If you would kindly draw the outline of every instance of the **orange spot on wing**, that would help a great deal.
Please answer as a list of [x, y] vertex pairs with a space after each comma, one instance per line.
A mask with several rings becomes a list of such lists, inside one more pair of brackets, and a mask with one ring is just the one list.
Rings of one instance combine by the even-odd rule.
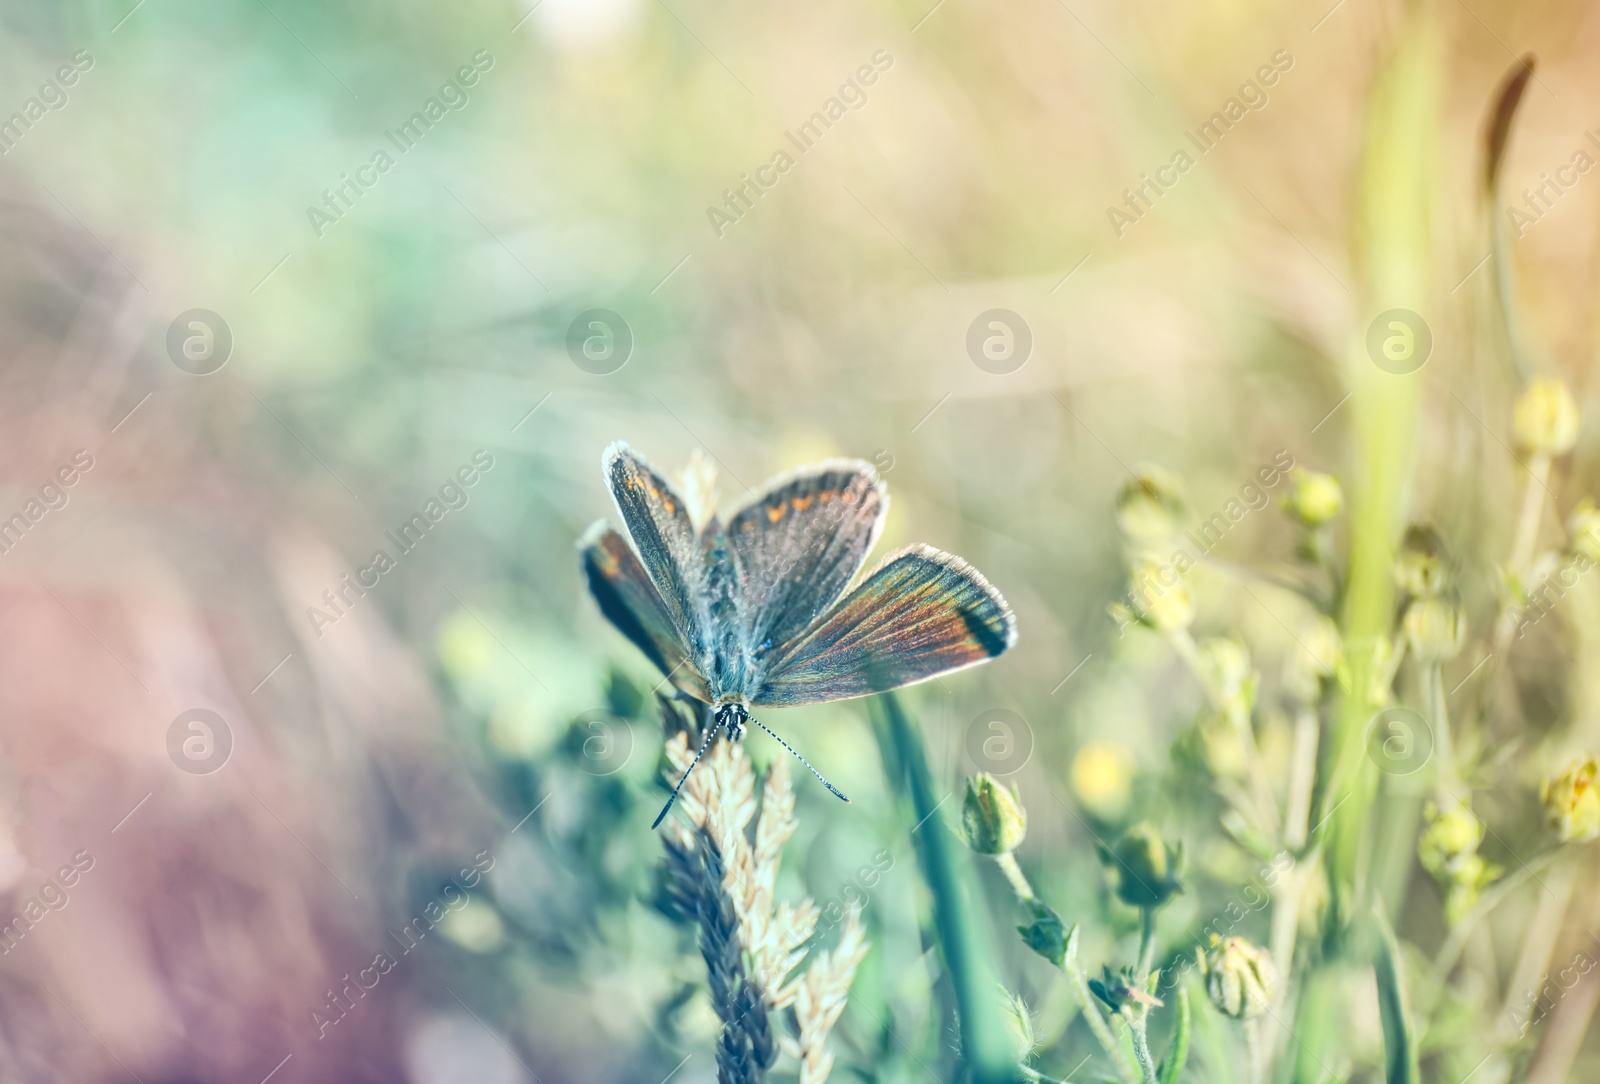
[[815, 497], [795, 497], [792, 502], [793, 507], [796, 512], [802, 512], [814, 502]]
[[675, 503], [669, 495], [663, 493], [658, 487], [651, 483], [645, 482], [643, 484], [652, 499], [659, 502], [669, 515], [675, 515], [676, 511]]
[[783, 501], [778, 504], [766, 509], [766, 514], [770, 522], [775, 523], [783, 517], [787, 511], [788, 505], [788, 501]]

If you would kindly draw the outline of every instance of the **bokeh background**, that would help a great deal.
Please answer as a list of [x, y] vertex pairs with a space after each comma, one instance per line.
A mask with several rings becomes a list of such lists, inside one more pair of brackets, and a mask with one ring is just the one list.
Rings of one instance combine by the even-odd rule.
[[[632, 0], [434, 3], [19, 1], [0, 9], [0, 117], [46, 100], [0, 160], [0, 511], [29, 521], [0, 563], [0, 889], [10, 916], [83, 852], [93, 864], [0, 960], [0, 1079], [23, 1081], [638, 1081], [711, 1081], [714, 1027], [691, 934], [657, 906], [660, 731], [650, 696], [660, 677], [600, 618], [577, 573], [575, 538], [611, 509], [597, 469], [601, 448], [619, 437], [674, 471], [698, 448], [718, 465], [725, 502], [780, 470], [829, 454], [875, 461], [894, 499], [881, 551], [922, 540], [972, 560], [1015, 606], [1021, 643], [1000, 661], [912, 692], [937, 780], [951, 793], [981, 763], [986, 711], [1015, 712], [1031, 821], [1025, 862], [1065, 915], [1112, 913], [1070, 768], [1085, 742], [1115, 741], [1134, 767], [1134, 798], [1191, 845], [1191, 918], [1250, 874], [1168, 752], [1203, 698], [1157, 638], [1119, 631], [1105, 613], [1127, 577], [1111, 504], [1130, 471], [1153, 461], [1177, 472], [1204, 518], [1276, 455], [1336, 473], [1353, 457], [1347, 361], [1372, 312], [1358, 270], [1356, 199], [1369, 88], [1406, 15], [1399, 3], [898, 0], [811, 5]], [[1408, 517], [1437, 520], [1479, 573], [1504, 556], [1522, 481], [1504, 445], [1513, 377], [1477, 345], [1488, 297], [1480, 135], [1494, 87], [1522, 52], [1541, 58], [1503, 168], [1512, 193], [1571, 160], [1597, 122], [1599, 18], [1591, 4], [1425, 3], [1443, 58], [1425, 310], [1435, 338], [1403, 500]], [[774, 725], [855, 800], [843, 808], [804, 775], [781, 895], [829, 900], [885, 851], [893, 863], [866, 895], [871, 951], [834, 1040], [840, 1080], [953, 1080], [959, 1060], [906, 817], [859, 703], [768, 713]], [[1597, 177], [1583, 177], [1513, 245], [1530, 341], [1590, 405]], [[1046, 1070], [1061, 1078], [1090, 1050], [1060, 978], [1010, 937], [1005, 888], [984, 870], [999, 970], [1031, 1007]], [[1528, 665], [1531, 710], [1501, 723], [1524, 751], [1593, 734], [1582, 657], [1555, 645]], [[1244, 637], [1271, 683], [1288, 650], [1297, 601], [1268, 583], [1225, 592], [1201, 569], [1199, 623]], [[313, 1014], [473, 863], [493, 867], [469, 901], [321, 1036]], [[718, 229], [708, 212], [876, 56], [877, 82], [737, 220]], [[968, 328], [992, 308], [1016, 314], [1032, 341], [1024, 365], [998, 374], [974, 363]], [[454, 506], [362, 596], [325, 601], [431, 499]], [[1266, 568], [1287, 559], [1292, 529], [1270, 508], [1234, 527], [1215, 556]], [[597, 308], [620, 318], [632, 343], [620, 368], [576, 364], [568, 329]], [[1277, 54], [1290, 66], [1207, 154], [1187, 138]], [[1182, 149], [1195, 164], [1120, 232], [1107, 210]], [[1513, 848], [1537, 849], [1537, 802], [1513, 766], [1497, 823]], [[477, 79], [404, 154], [388, 138], [477, 57]], [[335, 222], [308, 213], [383, 148], [394, 160]], [[1347, 1080], [1379, 1063], [1376, 1010], [1351, 1006]], [[220, 369], [196, 375], [177, 360], [193, 333], [232, 343]], [[1575, 500], [1596, 460], [1588, 431], [1552, 486]], [[1437, 946], [1435, 889], [1418, 873], [1412, 936]], [[92, 463], [38, 519], [26, 507], [78, 455]], [[1085, 927], [1096, 959], [1129, 934], [1126, 915]]]

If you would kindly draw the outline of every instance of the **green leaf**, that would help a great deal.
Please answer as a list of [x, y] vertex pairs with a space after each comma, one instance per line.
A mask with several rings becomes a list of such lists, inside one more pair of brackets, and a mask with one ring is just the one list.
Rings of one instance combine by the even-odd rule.
[[1055, 966], [1063, 966], [1066, 952], [1065, 929], [1063, 922], [1057, 913], [1046, 904], [1034, 899], [1027, 903], [1033, 920], [1031, 924], [1017, 927], [1019, 933], [1029, 948]]
[[1385, 1048], [1386, 1078], [1388, 1084], [1420, 1084], [1418, 1052], [1407, 1019], [1406, 1005], [1399, 973], [1399, 950], [1394, 934], [1380, 910], [1374, 909], [1380, 937], [1375, 967], [1377, 989]]
[[1159, 1084], [1177, 1084], [1187, 1059], [1190, 1036], [1191, 1015], [1187, 989], [1180, 989], [1177, 996], [1177, 1015], [1174, 1025], [1174, 1034], [1171, 1048], [1159, 1074]]
[[921, 731], [893, 694], [883, 694], [873, 700], [880, 743], [890, 748], [884, 757], [885, 769], [904, 773], [890, 778], [896, 789], [910, 794], [912, 819], [927, 826], [916, 834], [919, 866], [933, 901], [933, 915], [943, 959], [949, 971], [957, 1005], [961, 1047], [973, 1084], [1017, 1084], [1021, 1075], [1010, 1042], [1003, 1010], [992, 994], [998, 979], [994, 966], [995, 948], [990, 938], [981, 895], [972, 890], [976, 877], [969, 851], [959, 844], [941, 819], [932, 816], [941, 800], [930, 773]]
[[1484, 190], [1492, 194], [1495, 190], [1500, 167], [1509, 138], [1513, 119], [1527, 85], [1533, 74], [1535, 63], [1533, 54], [1524, 54], [1505, 75], [1494, 100], [1494, 106], [1484, 139]]
[[1112, 989], [1108, 988], [1100, 979], [1088, 979], [1088, 985], [1091, 991], [1114, 1013], [1120, 1009], [1121, 1003]]
[[[1402, 515], [1414, 473], [1412, 442], [1417, 429], [1422, 378], [1385, 373], [1374, 364], [1359, 336], [1351, 336], [1345, 372], [1356, 409], [1343, 418], [1353, 443], [1355, 469], [1348, 481], [1350, 546], [1340, 623], [1346, 658], [1340, 669], [1348, 681], [1319, 778], [1319, 790], [1331, 808], [1316, 836], [1325, 843], [1330, 893], [1325, 928], [1337, 934], [1360, 917], [1368, 904], [1357, 902], [1358, 869], [1366, 855], [1379, 774], [1365, 755], [1367, 734], [1390, 662], [1381, 648], [1394, 622], [1394, 541], [1403, 531]], [[1368, 99], [1352, 249], [1357, 255], [1357, 297], [1384, 299], [1383, 305], [1426, 310], [1439, 273], [1432, 225], [1438, 209], [1443, 53], [1439, 21], [1432, 7], [1411, 4], [1390, 53], [1377, 70]]]

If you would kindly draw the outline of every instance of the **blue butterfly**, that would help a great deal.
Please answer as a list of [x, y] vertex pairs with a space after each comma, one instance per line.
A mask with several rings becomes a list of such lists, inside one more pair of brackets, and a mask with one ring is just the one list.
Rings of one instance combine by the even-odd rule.
[[[582, 567], [601, 612], [684, 693], [714, 708], [713, 719], [689, 772], [721, 729], [738, 742], [753, 721], [749, 708], [824, 703], [892, 690], [986, 661], [1003, 653], [1016, 642], [1015, 617], [1000, 593], [962, 559], [921, 544], [897, 552], [846, 594], [881, 532], [888, 505], [887, 489], [870, 463], [835, 459], [781, 474], [733, 509], [725, 523], [711, 512], [700, 522], [674, 485], [625, 444], [617, 441], [602, 454], [602, 471], [633, 545], [602, 519], [579, 542]], [[849, 800], [781, 739], [777, 739], [839, 798]], [[655, 823], [662, 821], [684, 783], [681, 779]]]

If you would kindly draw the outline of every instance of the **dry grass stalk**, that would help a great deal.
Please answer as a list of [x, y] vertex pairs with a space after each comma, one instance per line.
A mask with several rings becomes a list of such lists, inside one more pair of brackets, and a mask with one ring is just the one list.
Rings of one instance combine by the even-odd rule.
[[[809, 898], [796, 905], [774, 900], [782, 848], [797, 827], [788, 762], [779, 760], [765, 776], [758, 818], [755, 774], [741, 748], [728, 740], [718, 738], [692, 774], [677, 801], [682, 813], [662, 828], [668, 867], [667, 892], [676, 910], [698, 922], [713, 1007], [724, 1024], [718, 1047], [719, 1080], [725, 1084], [759, 1084], [776, 1062], [781, 1046], [770, 1025], [773, 1011], [787, 1009], [795, 1038], [782, 1040], [781, 1049], [800, 1060], [802, 1084], [823, 1084], [833, 1064], [825, 1042], [843, 1009], [854, 974], [867, 949], [857, 911], [852, 911], [837, 949], [819, 953], [809, 969], [785, 983], [806, 955], [804, 946], [814, 931], [819, 912]], [[692, 761], [698, 735], [672, 704], [662, 702], [669, 737], [665, 752], [676, 770], [669, 782], [675, 783]]]
[[827, 1037], [843, 1011], [855, 973], [868, 948], [860, 922], [860, 907], [853, 907], [846, 918], [840, 941], [834, 950], [821, 952], [811, 967], [793, 983], [793, 1016], [798, 1036], [794, 1053], [800, 1062], [799, 1084], [820, 1084], [827, 1079], [833, 1064], [833, 1056], [827, 1047]]

